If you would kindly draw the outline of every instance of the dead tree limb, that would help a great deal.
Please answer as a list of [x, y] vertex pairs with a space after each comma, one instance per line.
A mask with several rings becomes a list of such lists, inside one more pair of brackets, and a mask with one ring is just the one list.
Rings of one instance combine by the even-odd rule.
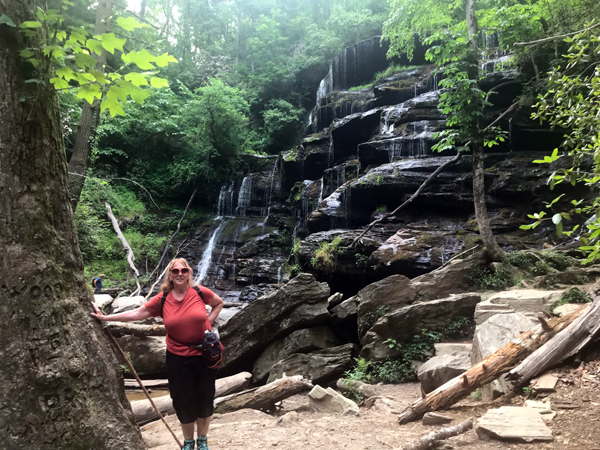
[[[248, 372], [241, 372], [241, 373], [228, 377], [217, 379], [215, 383], [215, 398], [226, 396], [244, 389], [248, 386], [252, 378], [252, 374]], [[158, 415], [148, 400], [140, 400], [131, 402], [132, 409], [135, 421], [138, 425], [142, 425], [158, 419]], [[174, 413], [172, 401], [169, 395], [158, 397], [153, 399], [158, 410], [164, 415]]]
[[433, 444], [441, 440], [444, 440], [448, 438], [462, 434], [473, 428], [473, 419], [467, 419], [467, 420], [456, 425], [455, 426], [445, 427], [432, 432], [413, 443], [402, 447], [401, 450], [427, 450], [433, 448]]
[[537, 45], [567, 38], [597, 27], [600, 26], [600, 22], [591, 26], [581, 30], [574, 32], [562, 35], [552, 36], [545, 38], [533, 41], [527, 42], [519, 42], [512, 44], [516, 47], [519, 47]]
[[[515, 386], [520, 386], [538, 375], [543, 373], [549, 368], [578, 353], [589, 343], [597, 339], [600, 335], [600, 302], [596, 294], [597, 299], [591, 309], [583, 312], [579, 318], [568, 326], [564, 331], [558, 334], [545, 344], [534, 352], [519, 365], [510, 371], [507, 377]], [[581, 306], [580, 311], [584, 310], [586, 306]]]
[[168, 240], [165, 244], [165, 247], [156, 267], [148, 277], [149, 282], [157, 271], [158, 271], [162, 264], [165, 257], [168, 252], [169, 247], [174, 237], [180, 232], [182, 224], [188, 212], [190, 206], [197, 192], [198, 188], [196, 188], [193, 192], [181, 217], [178, 223], [175, 231]]
[[[456, 156], [439, 167], [426, 179], [412, 196], [397, 208], [393, 211], [370, 223], [364, 231], [356, 238], [352, 242], [348, 247], [349, 248], [354, 247], [359, 240], [375, 225], [382, 222], [387, 219], [387, 218], [396, 214], [415, 200], [431, 182], [438, 175], [447, 167], [456, 163], [461, 158], [462, 154], [459, 152]], [[514, 103], [489, 125], [485, 127], [484, 131], [494, 126], [507, 115], [516, 108], [518, 104]], [[471, 145], [469, 141], [465, 146]]]
[[313, 387], [312, 383], [298, 375], [279, 379], [267, 385], [219, 398], [215, 402], [215, 413], [226, 413], [246, 408], [268, 410], [272, 408], [276, 402], [308, 390]]
[[107, 210], [107, 214], [113, 226], [114, 230], [122, 244], [124, 249], [127, 253], [127, 260], [130, 268], [133, 273], [136, 286], [136, 290], [132, 293], [132, 297], [136, 295], [141, 291], [141, 287], [139, 281], [139, 273], [137, 269], [134, 264], [135, 258], [133, 251], [125, 238], [122, 233], [119, 226], [117, 219], [116, 219], [108, 202], [105, 202], [105, 206]]
[[140, 337], [155, 336], [166, 336], [167, 332], [164, 326], [159, 324], [149, 325], [144, 325], [132, 323], [118, 322], [106, 322], [105, 328], [111, 331], [115, 335], [121, 336], [122, 335], [131, 335]]
[[455, 157], [449, 160], [440, 166], [426, 179], [412, 196], [393, 211], [384, 215], [380, 218], [370, 223], [367, 227], [348, 247], [352, 247], [375, 225], [382, 222], [389, 217], [396, 214], [414, 201], [433, 180], [441, 172], [447, 167], [457, 162], [463, 154], [459, 152]]
[[580, 315], [581, 310], [560, 318], [554, 318], [547, 322], [549, 329], [545, 330], [541, 325], [521, 334], [503, 347], [464, 373], [454, 378], [415, 402], [403, 411], [398, 417], [400, 425], [421, 418], [426, 412], [439, 410], [450, 406], [466, 396], [477, 388], [484, 386], [515, 367], [529, 355], [547, 342], [555, 335], [562, 331]]

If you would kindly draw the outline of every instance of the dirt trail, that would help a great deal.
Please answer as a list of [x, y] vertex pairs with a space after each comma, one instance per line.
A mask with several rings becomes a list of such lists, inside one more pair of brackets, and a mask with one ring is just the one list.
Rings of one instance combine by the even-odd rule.
[[[243, 410], [232, 413], [215, 415], [209, 437], [210, 450], [263, 450], [267, 448], [285, 450], [379, 450], [398, 449], [403, 446], [438, 428], [433, 426], [425, 426], [418, 422], [398, 426], [396, 412], [382, 406], [376, 406], [370, 409], [361, 408], [359, 417], [343, 417], [311, 412], [307, 395], [298, 395], [284, 401], [280, 410], [274, 416], [253, 410]], [[571, 368], [564, 368], [555, 372], [560, 380], [556, 392], [549, 396], [553, 404], [566, 404], [568, 408], [552, 408], [558, 413], [551, 426], [555, 439], [553, 443], [535, 444], [519, 444], [479, 439], [474, 430], [446, 441], [452, 448], [470, 450], [535, 450], [539, 449], [600, 450], [600, 361], [594, 361]], [[502, 406], [498, 401], [492, 404], [467, 398], [443, 413], [453, 418], [455, 424], [470, 417], [481, 417], [489, 408]], [[177, 450], [177, 445], [162, 423], [156, 422], [142, 428], [145, 440], [150, 450]], [[404, 407], [420, 396], [420, 386], [417, 382], [399, 385], [377, 385], [380, 395], [394, 400]], [[522, 405], [525, 399], [520, 395], [503, 404]], [[167, 420], [180, 436], [176, 417], [170, 415]]]

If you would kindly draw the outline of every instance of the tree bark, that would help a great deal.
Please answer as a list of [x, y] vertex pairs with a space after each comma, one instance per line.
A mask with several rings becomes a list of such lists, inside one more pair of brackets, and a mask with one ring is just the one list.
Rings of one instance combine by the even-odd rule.
[[[480, 234], [487, 253], [492, 260], [496, 262], [501, 262], [504, 258], [504, 252], [498, 245], [493, 234], [485, 201], [484, 160], [484, 151], [483, 144], [480, 137], [482, 136], [480, 120], [476, 118], [473, 122], [472, 136], [473, 136], [471, 147], [473, 155], [473, 191], [475, 214]], [[469, 42], [468, 40], [467, 60], [470, 80], [479, 80], [479, 68], [478, 59], [479, 51], [477, 43], [478, 29], [478, 24], [475, 12], [475, 8], [476, 0], [467, 0], [466, 9], [466, 18]]]
[[[88, 293], [69, 197], [66, 160], [56, 92], [49, 83], [25, 83], [28, 78], [42, 78], [18, 55], [25, 47], [38, 47], [45, 28], [38, 29], [35, 38], [25, 38], [18, 28], [0, 24], [0, 327], [0, 425], [0, 448], [16, 450], [33, 448], [43, 450], [70, 449], [145, 449], [139, 429], [134, 426], [131, 411], [121, 386], [121, 373], [109, 343], [101, 328], [89, 314], [91, 298]], [[45, 9], [45, 2], [41, 0], [28, 1], [0, 0], [0, 16], [5, 14], [17, 24], [37, 20], [33, 12], [39, 7]]]
[[[71, 158], [69, 162], [68, 169], [74, 175], [69, 175], [69, 187], [72, 206], [75, 211], [85, 182], [85, 176], [89, 166], [91, 149], [93, 138], [99, 119], [99, 100], [95, 99], [92, 106], [86, 101], [83, 102], [81, 115]], [[99, 0], [96, 12], [95, 32], [96, 36], [105, 33], [108, 28], [108, 21], [112, 12], [112, 6], [113, 0]], [[96, 70], [101, 73], [104, 73], [104, 67], [106, 63], [107, 52], [103, 49], [101, 55], [96, 57], [97, 61]]]
[[448, 438], [462, 434], [473, 428], [473, 419], [468, 419], [454, 426], [447, 427], [436, 430], [423, 437], [416, 442], [402, 447], [401, 450], [427, 450], [432, 448], [435, 443]]
[[[109, 204], [105, 201], [105, 206], [107, 210], [107, 214], [109, 218], [118, 237], [122, 244], [124, 249], [127, 253], [127, 259], [130, 269], [133, 274], [136, 285], [136, 291], [131, 295], [137, 295], [141, 289], [139, 281], [139, 273], [134, 263], [135, 261], [135, 257], [131, 248], [121, 231], [118, 222], [115, 217]], [[129, 273], [128, 275], [128, 284], [129, 282]]]
[[454, 378], [415, 402], [403, 411], [398, 417], [400, 425], [421, 418], [425, 413], [449, 407], [476, 389], [496, 379], [513, 368], [535, 350], [540, 347], [575, 320], [581, 312], [581, 310], [560, 318], [556, 318], [544, 323], [529, 331], [523, 333], [503, 347], [464, 373]]
[[285, 377], [263, 386], [227, 396], [219, 398], [215, 401], [215, 413], [226, 413], [246, 408], [267, 410], [272, 408], [275, 403], [284, 399], [308, 390], [313, 387], [312, 383], [301, 376], [294, 376], [290, 377]]
[[509, 372], [507, 377], [514, 385], [519, 386], [524, 384], [528, 381], [540, 374], [544, 373], [549, 368], [578, 353], [589, 343], [597, 339], [600, 334], [600, 301], [597, 300], [591, 309], [584, 314], [563, 331], [533, 353], [528, 357], [518, 366]]
[[151, 325], [144, 325], [132, 323], [116, 322], [106, 322], [105, 327], [114, 335], [118, 337], [125, 335], [131, 335], [140, 337], [157, 336], [166, 336], [167, 332], [164, 326], [159, 324]]

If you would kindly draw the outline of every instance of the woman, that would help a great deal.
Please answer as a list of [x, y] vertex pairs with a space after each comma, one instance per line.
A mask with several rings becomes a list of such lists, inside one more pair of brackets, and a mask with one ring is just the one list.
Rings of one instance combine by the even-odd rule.
[[[210, 369], [201, 356], [202, 351], [188, 344], [201, 342], [206, 331], [210, 331], [213, 324], [223, 307], [223, 300], [212, 291], [202, 286], [197, 286], [201, 292], [201, 297], [194, 288], [193, 273], [185, 258], [171, 260], [167, 269], [160, 293], [144, 305], [132, 311], [105, 316], [94, 304], [95, 313], [90, 314], [102, 321], [135, 321], [161, 315], [168, 334], [166, 338], [167, 347], [166, 364], [170, 393], [176, 413], [181, 424], [184, 440], [183, 450], [194, 450], [194, 423], [198, 428], [197, 449], [202, 450], [209, 450], [207, 443], [207, 434], [213, 412], [213, 404], [215, 389], [216, 369]], [[211, 306], [212, 311], [208, 315], [204, 304]], [[164, 292], [168, 293], [163, 301]]]

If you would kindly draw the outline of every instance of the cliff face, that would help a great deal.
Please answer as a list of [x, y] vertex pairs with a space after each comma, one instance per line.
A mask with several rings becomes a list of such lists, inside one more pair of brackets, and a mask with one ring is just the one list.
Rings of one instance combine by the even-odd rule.
[[[348, 48], [332, 62], [330, 74], [321, 82], [316, 106], [309, 116], [308, 134], [299, 146], [271, 158], [248, 158], [248, 175], [222, 187], [217, 207], [219, 217], [209, 227], [199, 229], [195, 245], [188, 248], [185, 256], [198, 263], [199, 281], [231, 296], [250, 300], [274, 284], [286, 281], [295, 265], [330, 283], [332, 289], [351, 296], [368, 284], [394, 274], [414, 277], [435, 269], [457, 253], [475, 246], [479, 241], [473, 210], [471, 188], [471, 162], [469, 154], [439, 175], [409, 208], [375, 227], [351, 250], [343, 250], [359, 233], [359, 229], [386, 212], [394, 210], [416, 191], [423, 181], [452, 155], [433, 153], [431, 149], [436, 140], [436, 133], [445, 128], [445, 116], [438, 110], [440, 78], [432, 66], [423, 65], [400, 72], [376, 82], [368, 89], [349, 91], [350, 86], [370, 81], [376, 72], [385, 68], [385, 50], [379, 46], [377, 37]], [[520, 231], [519, 226], [527, 221], [526, 214], [543, 209], [544, 203], [564, 192], [550, 191], [545, 182], [555, 167], [531, 163], [559, 145], [562, 135], [540, 127], [529, 121], [527, 111], [503, 118], [500, 124], [509, 138], [486, 156], [487, 202], [494, 230], [502, 247], [508, 250], [538, 246], [551, 237], [551, 230], [541, 230], [536, 234]], [[492, 97], [495, 106], [486, 111], [486, 120], [490, 122], [514, 102], [526, 80], [515, 70], [500, 70], [507, 56], [497, 54], [481, 64], [486, 73], [480, 84], [485, 91], [497, 91]], [[316, 250], [336, 237], [341, 239], [334, 266], [325, 268], [314, 261]], [[289, 254], [298, 237], [303, 240]]]

